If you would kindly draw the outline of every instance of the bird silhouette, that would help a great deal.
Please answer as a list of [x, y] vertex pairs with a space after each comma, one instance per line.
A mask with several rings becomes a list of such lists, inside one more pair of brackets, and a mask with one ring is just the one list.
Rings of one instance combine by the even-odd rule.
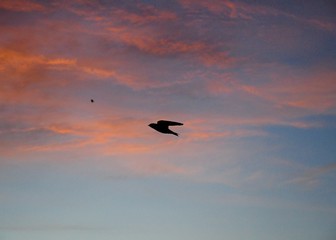
[[158, 123], [150, 123], [148, 126], [154, 129], [159, 132], [166, 134], [172, 134], [178, 136], [178, 134], [169, 129], [169, 126], [180, 126], [184, 124], [182, 123], [176, 122], [164, 120], [160, 120], [156, 122]]
[[91, 103], [94, 103], [94, 101], [95, 100], [91, 99]]

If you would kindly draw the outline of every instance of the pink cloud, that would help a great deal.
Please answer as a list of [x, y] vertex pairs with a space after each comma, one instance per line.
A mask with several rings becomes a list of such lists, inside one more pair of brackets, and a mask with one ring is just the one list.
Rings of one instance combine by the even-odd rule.
[[[121, 118], [108, 118], [104, 120], [95, 121], [88, 119], [83, 119], [79, 121], [69, 117], [65, 120], [62, 115], [58, 115], [52, 119], [45, 117], [43, 123], [38, 123], [33, 119], [24, 119], [29, 127], [18, 130], [6, 130], [8, 134], [13, 134], [13, 131], [20, 131], [16, 132], [24, 138], [24, 134], [43, 133], [42, 137], [43, 141], [29, 141], [16, 142], [14, 147], [10, 141], [0, 147], [0, 151], [2, 155], [7, 155], [6, 148], [10, 147], [12, 155], [14, 150], [17, 158], [23, 154], [27, 160], [32, 155], [36, 156], [40, 154], [47, 156], [50, 154], [55, 154], [65, 160], [69, 154], [74, 154], [84, 158], [111, 158], [110, 162], [104, 171], [109, 172], [113, 172], [116, 167], [126, 174], [134, 176], [156, 176], [160, 175], [183, 176], [189, 176], [194, 170], [188, 166], [182, 163], [174, 163], [161, 157], [161, 153], [166, 150], [167, 144], [176, 148], [176, 141], [167, 142], [167, 139], [160, 138], [154, 142], [151, 136], [151, 130], [145, 124], [146, 120]], [[121, 113], [116, 113], [117, 117]], [[115, 158], [124, 160], [114, 160]], [[159, 135], [154, 138], [161, 137]], [[109, 171], [108, 167], [112, 168]]]
[[173, 21], [177, 20], [177, 17], [175, 13], [167, 10], [160, 9], [148, 4], [138, 3], [133, 5], [136, 10], [132, 11], [125, 8], [120, 8], [114, 7], [112, 3], [110, 6], [102, 4], [98, 2], [82, 1], [76, 1], [76, 5], [72, 2], [61, 2], [63, 3], [56, 2], [52, 4], [60, 9], [64, 9], [75, 14], [85, 18], [87, 20], [97, 22], [104, 25], [108, 25], [111, 23], [111, 19], [113, 19], [115, 23], [119, 23], [123, 22], [131, 24], [151, 24], [160, 22]]
[[119, 26], [117, 27], [109, 27], [108, 29], [110, 32], [112, 38], [123, 42], [128, 45], [134, 46], [140, 50], [146, 52], [157, 55], [183, 54], [184, 53], [194, 53], [203, 52], [207, 51], [209, 46], [202, 42], [198, 41], [191, 42], [187, 42], [179, 40], [170, 39], [165, 37], [158, 31], [146, 27], [142, 28], [134, 28], [130, 26]]
[[[131, 12], [125, 9], [118, 9], [112, 8], [108, 14], [99, 7], [93, 9], [79, 8], [70, 5], [66, 7], [76, 14], [96, 23], [101, 28], [99, 31], [102, 36], [106, 37], [110, 40], [122, 43], [126, 46], [134, 47], [143, 52], [161, 56], [168, 55], [190, 55], [193, 59], [197, 59], [201, 63], [207, 66], [213, 65], [224, 66], [231, 64], [237, 60], [231, 56], [226, 52], [222, 51], [218, 52], [215, 46], [209, 44], [202, 41], [187, 40], [179, 39], [184, 35], [177, 29], [167, 28], [164, 22], [168, 21], [177, 24], [177, 17], [175, 13], [164, 10], [160, 10], [148, 5], [138, 5], [138, 12]], [[102, 16], [97, 22], [94, 16]], [[167, 36], [167, 30], [171, 32]], [[93, 32], [90, 34], [98, 34]]]
[[183, 7], [192, 8], [194, 7], [199, 8], [205, 8], [211, 12], [215, 14], [224, 14], [229, 17], [233, 19], [237, 18], [241, 18], [246, 20], [252, 19], [256, 15], [275, 15], [284, 14], [280, 10], [260, 5], [252, 4], [248, 4], [243, 2], [226, 0], [215, 0], [209, 1], [195, 0], [197, 1], [191, 0], [179, 0]]
[[[36, 133], [45, 139], [45, 141], [24, 141], [18, 142], [16, 146], [11, 146], [19, 152], [49, 152], [75, 150], [85, 150], [86, 147], [91, 147], [93, 151], [108, 155], [113, 154], [126, 154], [137, 153], [150, 151], [149, 147], [144, 143], [130, 143], [125, 139], [141, 139], [145, 136], [144, 129], [140, 126], [145, 124], [141, 121], [122, 119], [113, 119], [102, 121], [94, 121], [89, 119], [81, 120], [77, 119], [73, 116], [60, 115], [59, 113], [52, 116], [44, 116], [42, 124], [38, 122], [38, 116], [16, 119], [16, 121], [24, 121], [27, 127], [13, 128], [8, 128], [0, 134], [6, 135], [15, 133], [28, 136]], [[10, 140], [6, 140], [7, 144], [12, 144]], [[62, 141], [56, 140], [61, 137]]]
[[[74, 33], [84, 35], [92, 37], [97, 41], [111, 41], [118, 44], [123, 44], [125, 48], [130, 47], [134, 47], [142, 52], [160, 56], [178, 55], [205, 65], [209, 67], [213, 65], [223, 67], [230, 65], [236, 61], [228, 52], [221, 51], [217, 51], [215, 46], [201, 41], [187, 40], [183, 39], [183, 35], [177, 30], [165, 27], [165, 22], [168, 21], [177, 24], [177, 17], [174, 13], [145, 5], [138, 5], [138, 12], [131, 12], [124, 9], [111, 8], [109, 11], [98, 4], [87, 3], [79, 1], [79, 5], [64, 3], [53, 3], [54, 11], [64, 9], [81, 17], [83, 19], [73, 19], [69, 22], [58, 20], [46, 20], [42, 25], [44, 29], [49, 34], [42, 34], [40, 30], [32, 27], [26, 28], [16, 28], [14, 32], [10, 29], [5, 30], [19, 43], [14, 45], [15, 49], [23, 42], [17, 40], [24, 36], [31, 35], [27, 42], [22, 45], [27, 45], [26, 49], [36, 52], [47, 46], [54, 46], [48, 49], [62, 49], [62, 45], [76, 49], [84, 43], [78, 44], [78, 39], [74, 38]], [[110, 71], [101, 67], [84, 66], [84, 70], [88, 73], [95, 73], [103, 77], [114, 77], [118, 79], [118, 74], [120, 83], [138, 89], [151, 84], [141, 81], [137, 81], [129, 75], [122, 76], [114, 70]], [[95, 59], [92, 63], [103, 63], [102, 60]], [[81, 56], [81, 60], [76, 64], [80, 64], [86, 59]], [[111, 61], [117, 64], [115, 59], [103, 59]], [[92, 22], [86, 25], [82, 20]], [[172, 31], [168, 37], [166, 31]], [[71, 51], [72, 54], [76, 54], [76, 51]], [[77, 55], [73, 57], [77, 60]]]
[[248, 59], [245, 57], [237, 57], [233, 55], [230, 51], [226, 51], [220, 50], [220, 47], [215, 45], [215, 44], [212, 45], [208, 44], [206, 49], [205, 47], [203, 51], [199, 52], [196, 56], [196, 58], [203, 66], [211, 68], [211, 67], [215, 67], [219, 69], [228, 69], [232, 67], [235, 67], [244, 63]]
[[24, 12], [39, 11], [43, 11], [47, 9], [42, 5], [34, 1], [28, 0], [2, 0], [0, 3], [0, 8], [7, 10], [13, 11]]
[[165, 10], [160, 10], [150, 5], [141, 4], [140, 6], [138, 3], [139, 12], [137, 13], [128, 11], [125, 9], [116, 9], [112, 12], [118, 19], [125, 20], [131, 23], [136, 24], [146, 24], [156, 22], [169, 21], [173, 21], [177, 20], [177, 18], [176, 13]]
[[[243, 85], [241, 86], [241, 90], [247, 93], [261, 98], [280, 106], [284, 106], [301, 108], [313, 110], [318, 112], [322, 112], [336, 106], [336, 99], [334, 96], [336, 89], [334, 82], [336, 76], [336, 72], [326, 69], [314, 69], [309, 75], [297, 72], [297, 77], [295, 71], [289, 75], [285, 74], [280, 80], [275, 79], [259, 86]], [[281, 78], [279, 76], [275, 78]]]
[[242, 13], [237, 12], [237, 3], [232, 2], [228, 0], [220, 1], [221, 0], [206, 1], [202, 1], [184, 0], [180, 0], [180, 3], [185, 7], [191, 8], [195, 6], [198, 7], [205, 8], [214, 13], [219, 14], [223, 14], [223, 13], [230, 17], [235, 18], [238, 16], [243, 17]]
[[215, 66], [220, 68], [224, 68], [232, 66], [243, 60], [242, 58], [237, 58], [232, 56], [229, 51], [223, 51], [216, 49], [219, 47], [214, 44], [207, 43], [201, 40], [182, 40], [166, 37], [166, 33], [162, 32], [146, 27], [139, 27], [135, 28], [130, 26], [113, 26], [108, 28], [110, 34], [110, 38], [121, 42], [124, 44], [135, 47], [139, 50], [143, 52], [158, 56], [178, 56], [182, 59], [200, 64], [206, 67], [210, 67]]
[[304, 20], [304, 21], [312, 25], [317, 27], [318, 28], [323, 29], [327, 31], [335, 32], [336, 30], [336, 24], [332, 22], [329, 22], [316, 19], [308, 19]]
[[187, 8], [205, 8], [211, 12], [218, 15], [223, 14], [233, 19], [238, 18], [249, 20], [253, 19], [257, 16], [278, 16], [285, 17], [289, 19], [309, 25], [316, 28], [322, 29], [328, 31], [336, 31], [336, 24], [332, 22], [319, 19], [309, 18], [304, 17], [293, 14], [276, 8], [260, 5], [255, 3], [251, 4], [243, 2], [226, 0], [214, 0], [210, 1], [194, 0], [180, 0], [181, 5]]
[[[50, 82], [51, 72], [53, 70], [64, 72], [71, 72], [77, 75], [85, 75], [89, 74], [102, 79], [111, 78], [123, 85], [136, 88], [140, 85], [129, 75], [121, 74], [114, 70], [101, 68], [88, 64], [92, 64], [90, 62], [81, 60], [80, 63], [76, 58], [52, 57], [41, 55], [28, 53], [21, 51], [17, 51], [4, 48], [0, 48], [0, 62], [2, 66], [0, 69], [0, 74], [4, 74], [9, 78], [16, 78], [16, 80], [11, 80], [8, 84], [13, 85], [16, 81], [16, 86], [20, 85], [23, 87], [36, 83], [55, 84], [55, 82]], [[58, 81], [58, 83], [67, 84], [66, 80]], [[11, 98], [16, 96], [13, 95]], [[49, 83], [47, 80], [48, 77]]]

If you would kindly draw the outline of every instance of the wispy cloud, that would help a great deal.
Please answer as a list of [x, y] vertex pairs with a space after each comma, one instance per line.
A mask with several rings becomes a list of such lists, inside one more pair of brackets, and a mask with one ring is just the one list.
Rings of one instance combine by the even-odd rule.
[[336, 163], [332, 163], [324, 166], [310, 168], [306, 169], [302, 175], [291, 179], [287, 181], [286, 180], [286, 184], [291, 184], [300, 185], [305, 187], [311, 190], [320, 186], [323, 182], [322, 178], [329, 176], [334, 172], [336, 171]]
[[151, 5], [141, 4], [137, 4], [138, 11], [136, 12], [132, 12], [125, 9], [117, 9], [112, 13], [115, 15], [120, 19], [135, 24], [146, 24], [155, 22], [170, 21], [176, 21], [177, 19], [177, 15], [173, 12], [156, 8]]
[[[255, 20], [259, 17], [267, 16], [276, 17], [284, 17], [288, 19], [308, 25], [312, 27], [334, 32], [336, 30], [336, 26], [333, 22], [320, 19], [309, 18], [304, 16], [302, 16], [273, 7], [253, 3], [253, 4], [242, 1], [232, 1], [228, 0], [222, 1], [218, 0], [210, 1], [204, 1], [198, 0], [194, 1], [190, 0], [180, 0], [180, 2], [184, 7], [195, 10], [200, 10], [204, 8], [214, 14], [218, 15], [223, 15], [230, 19]], [[324, 7], [329, 7], [327, 3]]]
[[22, 12], [41, 11], [42, 11], [46, 10], [45, 6], [35, 1], [25, 0], [4, 0], [0, 2], [0, 8], [12, 11]]
[[280, 74], [272, 79], [273, 80], [259, 86], [254, 86], [244, 85], [240, 86], [242, 91], [263, 99], [270, 101], [279, 106], [285, 106], [323, 111], [331, 108], [336, 105], [336, 100], [334, 97], [334, 93], [336, 90], [333, 83], [336, 74], [333, 70], [323, 69], [310, 70], [310, 75], [304, 74], [300, 72], [293, 71], [289, 74]]

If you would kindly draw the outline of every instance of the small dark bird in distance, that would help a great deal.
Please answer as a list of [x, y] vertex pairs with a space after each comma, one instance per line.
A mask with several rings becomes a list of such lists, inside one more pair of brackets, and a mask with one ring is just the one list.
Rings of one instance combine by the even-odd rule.
[[94, 101], [95, 100], [91, 99], [91, 103], [94, 103]]

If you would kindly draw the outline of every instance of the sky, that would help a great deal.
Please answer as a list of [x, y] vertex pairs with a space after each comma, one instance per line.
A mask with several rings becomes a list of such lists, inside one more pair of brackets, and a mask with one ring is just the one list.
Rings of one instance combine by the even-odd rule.
[[[336, 238], [336, 20], [336, 3], [331, 0], [207, 0], [127, 0], [123, 1], [91, 0], [54, 1], [30, 0], [0, 0], [0, 240], [108, 239], [127, 240], [169, 240], [173, 239], [194, 240], [284, 240], [332, 240]], [[179, 136], [160, 134], [147, 125], [161, 119], [183, 122], [183, 126], [171, 127]]]

